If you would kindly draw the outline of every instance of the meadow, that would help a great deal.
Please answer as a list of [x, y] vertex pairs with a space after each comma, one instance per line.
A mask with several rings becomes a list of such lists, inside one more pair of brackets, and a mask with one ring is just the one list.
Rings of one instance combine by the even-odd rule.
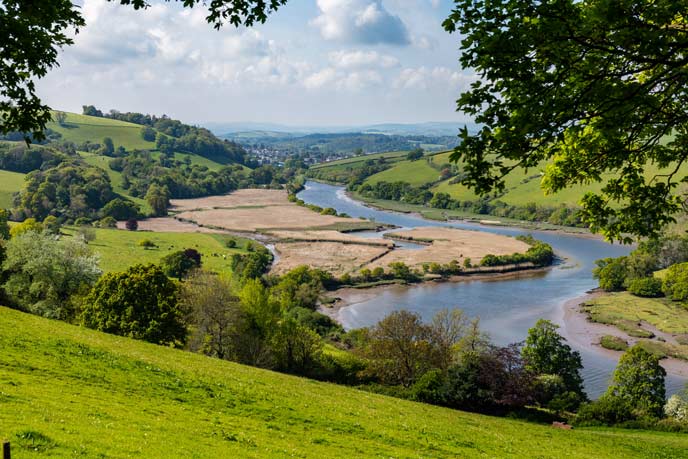
[[[125, 270], [131, 265], [139, 263], [157, 263], [165, 256], [173, 252], [190, 248], [197, 249], [202, 255], [203, 267], [213, 272], [226, 272], [231, 271], [231, 255], [238, 253], [246, 253], [247, 244], [251, 244], [250, 240], [222, 234], [164, 232], [130, 231], [114, 229], [94, 229], [96, 238], [88, 244], [93, 252], [100, 255], [100, 266], [104, 272]], [[138, 244], [143, 240], [149, 240], [157, 247], [145, 248]], [[74, 235], [78, 229], [72, 228], [63, 228], [62, 233], [69, 235]], [[228, 248], [225, 243], [229, 239], [234, 239], [237, 243], [236, 248]]]
[[54, 121], [47, 124], [48, 128], [61, 134], [63, 140], [69, 141], [79, 144], [88, 141], [95, 143], [102, 143], [103, 138], [108, 137], [112, 138], [114, 143], [115, 148], [122, 146], [128, 150], [139, 149], [155, 149], [155, 142], [147, 141], [141, 137], [142, 126], [135, 124], [107, 118], [103, 118], [77, 114], [73, 113], [66, 113], [66, 119], [63, 126]]
[[22, 188], [24, 181], [25, 174], [1, 170], [0, 171], [0, 208], [12, 208], [12, 200], [13, 194]]
[[462, 412], [378, 395], [344, 387], [258, 369], [183, 351], [109, 335], [0, 307], [0, 437], [11, 441], [13, 458], [134, 457], [161, 458], [175, 457], [212, 458], [220, 457], [267, 458], [295, 457], [320, 459], [345, 457], [444, 458], [647, 458], [666, 459], [684, 457], [688, 442], [686, 435], [632, 430], [585, 428], [566, 431], [539, 424]]

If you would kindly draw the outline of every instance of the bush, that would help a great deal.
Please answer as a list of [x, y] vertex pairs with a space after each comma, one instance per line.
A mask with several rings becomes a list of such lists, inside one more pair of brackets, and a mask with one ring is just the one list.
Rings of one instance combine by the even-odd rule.
[[143, 239], [138, 242], [138, 244], [139, 246], [144, 248], [145, 249], [153, 248], [157, 248], [157, 245], [152, 241], [148, 239]]
[[138, 221], [135, 219], [130, 219], [126, 221], [125, 226], [127, 230], [132, 231], [136, 231], [138, 228]]
[[201, 267], [201, 255], [194, 249], [187, 249], [184, 251], [178, 251], [167, 255], [160, 260], [160, 265], [167, 276], [176, 278], [180, 280], [193, 269]]
[[663, 289], [665, 295], [675, 301], [688, 302], [688, 263], [680, 263], [669, 267], [664, 278]]
[[438, 369], [434, 369], [425, 373], [410, 389], [411, 399], [430, 404], [441, 405], [446, 403], [446, 377], [442, 371]]
[[601, 346], [606, 349], [620, 351], [624, 351], [628, 349], [628, 343], [622, 338], [610, 335], [606, 335], [600, 338], [600, 344]]
[[593, 269], [593, 277], [599, 280], [599, 287], [606, 291], [619, 291], [624, 289], [627, 275], [628, 273], [626, 265], [626, 257], [621, 257], [619, 258], [607, 258], [596, 261], [597, 268]]
[[598, 400], [581, 406], [575, 418], [575, 424], [579, 426], [611, 426], [636, 419], [636, 417], [633, 413], [633, 408], [631, 404], [623, 398], [605, 395]]
[[103, 218], [98, 222], [98, 226], [101, 228], [116, 228], [117, 224], [117, 221], [112, 217], [108, 216]]
[[628, 291], [634, 295], [641, 297], [654, 298], [663, 296], [663, 292], [662, 290], [663, 284], [661, 280], [653, 277], [646, 277], [644, 278], [633, 279], [628, 286]]

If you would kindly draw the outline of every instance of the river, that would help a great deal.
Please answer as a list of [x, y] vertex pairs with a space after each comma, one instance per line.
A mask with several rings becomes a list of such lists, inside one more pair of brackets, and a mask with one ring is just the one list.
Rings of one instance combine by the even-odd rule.
[[[397, 287], [382, 289], [371, 299], [342, 308], [339, 318], [346, 329], [373, 325], [392, 311], [405, 309], [419, 314], [427, 321], [439, 310], [446, 308], [462, 308], [470, 317], [480, 316], [482, 330], [487, 332], [495, 343], [503, 345], [524, 340], [528, 329], [540, 318], [547, 318], [563, 326], [563, 303], [581, 296], [597, 285], [591, 274], [596, 259], [626, 255], [632, 250], [628, 246], [608, 244], [602, 240], [557, 232], [528, 230], [512, 227], [495, 227], [463, 222], [439, 222], [412, 215], [374, 209], [348, 197], [342, 187], [309, 181], [297, 197], [307, 202], [324, 208], [330, 207], [354, 217], [366, 218], [404, 228], [423, 226], [446, 226], [509, 235], [529, 234], [551, 245], [564, 262], [543, 273], [498, 280], [474, 280], [462, 282], [430, 283], [408, 287]], [[581, 353], [584, 365], [583, 375], [588, 395], [595, 398], [605, 391], [619, 357], [593, 347], [576, 345], [573, 341], [572, 346]], [[674, 393], [684, 388], [687, 380], [670, 374], [667, 378], [667, 393]]]

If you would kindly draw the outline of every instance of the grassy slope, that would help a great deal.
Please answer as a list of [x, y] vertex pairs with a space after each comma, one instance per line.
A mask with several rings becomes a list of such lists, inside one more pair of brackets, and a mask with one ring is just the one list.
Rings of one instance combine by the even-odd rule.
[[140, 149], [155, 149], [155, 143], [144, 140], [141, 136], [142, 126], [136, 124], [105, 118], [93, 117], [71, 113], [67, 113], [65, 126], [61, 126], [55, 122], [48, 123], [47, 127], [60, 133], [63, 140], [79, 143], [90, 141], [94, 143], [102, 143], [103, 138], [107, 137], [111, 137], [116, 148], [123, 145], [127, 150]]
[[400, 161], [391, 168], [373, 175], [366, 180], [366, 183], [373, 185], [379, 182], [391, 182], [402, 181], [417, 186], [438, 180], [440, 172], [429, 165], [424, 159], [414, 161]]
[[13, 172], [2, 170], [0, 170], [0, 208], [8, 208], [12, 207], [12, 197], [13, 193], [18, 191], [22, 188], [25, 175], [20, 173]]
[[243, 457], [300, 457], [304, 458], [359, 457], [405, 457], [614, 458], [685, 458], [688, 436], [637, 431], [579, 429], [564, 431], [518, 421], [475, 415], [361, 392], [354, 389], [302, 379], [113, 336], [0, 308], [0, 435], [12, 440], [14, 458], [51, 457]]
[[[101, 257], [100, 264], [103, 271], [121, 271], [136, 263], [156, 263], [163, 257], [175, 251], [193, 248], [199, 251], [202, 255], [202, 262], [204, 267], [214, 272], [231, 271], [230, 262], [231, 255], [235, 253], [245, 253], [245, 245], [246, 241], [238, 238], [238, 247], [233, 249], [227, 248], [224, 242], [228, 236], [203, 233], [176, 233], [131, 231], [112, 229], [96, 229], [96, 239], [89, 243], [90, 248]], [[159, 248], [145, 249], [137, 244], [143, 239], [147, 239], [155, 243]], [[65, 228], [61, 230], [66, 234], [74, 234], [75, 230], [70, 228]]]

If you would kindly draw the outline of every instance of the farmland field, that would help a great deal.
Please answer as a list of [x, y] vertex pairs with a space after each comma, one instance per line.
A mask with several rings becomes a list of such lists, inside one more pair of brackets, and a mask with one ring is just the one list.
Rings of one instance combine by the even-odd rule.
[[14, 193], [20, 191], [23, 185], [25, 174], [1, 170], [0, 171], [0, 208], [8, 208], [12, 207], [12, 197]]
[[349, 388], [253, 368], [192, 353], [113, 336], [0, 307], [0, 404], [0, 435], [12, 443], [12, 458], [54, 457], [165, 458], [169, 457], [326, 458], [352, 457], [521, 458], [684, 458], [688, 442], [686, 435], [632, 430], [587, 428], [565, 431], [538, 424], [461, 412], [368, 393]]
[[114, 142], [115, 148], [122, 146], [128, 150], [139, 149], [155, 149], [155, 142], [145, 141], [141, 135], [142, 126], [135, 124], [112, 119], [89, 116], [70, 113], [66, 113], [66, 121], [63, 127], [55, 122], [48, 123], [47, 127], [61, 134], [63, 140], [69, 141], [79, 144], [88, 141], [95, 143], [102, 143], [103, 138], [108, 137], [112, 138]]

